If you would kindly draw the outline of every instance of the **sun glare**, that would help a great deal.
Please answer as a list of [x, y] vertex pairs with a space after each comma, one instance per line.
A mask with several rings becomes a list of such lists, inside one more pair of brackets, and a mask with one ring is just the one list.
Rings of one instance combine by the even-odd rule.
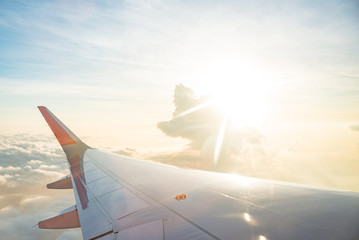
[[238, 127], [251, 126], [258, 127], [262, 122], [268, 108], [268, 95], [271, 89], [268, 78], [261, 73], [261, 69], [259, 69], [253, 65], [246, 64], [238, 61], [224, 61], [211, 64], [211, 65], [206, 72], [202, 72], [202, 80], [203, 78], [201, 89], [203, 93], [211, 97], [211, 101], [219, 110], [225, 116]]
[[250, 64], [238, 60], [234, 61], [217, 61], [211, 64], [205, 64], [202, 69], [196, 77], [200, 79], [201, 85], [199, 91], [201, 95], [209, 96], [211, 98], [208, 101], [179, 114], [175, 117], [182, 117], [188, 114], [209, 106], [214, 106], [222, 113], [223, 119], [218, 133], [213, 160], [215, 166], [219, 161], [226, 130], [228, 126], [240, 128], [248, 126], [255, 127], [260, 127], [264, 120], [269, 104], [269, 96], [275, 85], [271, 81], [270, 76], [264, 74], [263, 68], [259, 68], [258, 65]]

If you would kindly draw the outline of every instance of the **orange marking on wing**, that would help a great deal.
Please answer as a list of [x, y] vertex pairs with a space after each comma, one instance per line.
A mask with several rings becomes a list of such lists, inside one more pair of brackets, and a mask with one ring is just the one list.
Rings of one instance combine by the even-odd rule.
[[38, 107], [43, 116], [47, 122], [52, 131], [59, 142], [61, 146], [63, 146], [76, 143], [71, 137], [61, 126], [51, 115], [47, 110], [46, 107], [39, 106], [41, 107]]
[[185, 200], [187, 196], [186, 194], [182, 194], [180, 195], [176, 195], [175, 199], [179, 201], [180, 200]]

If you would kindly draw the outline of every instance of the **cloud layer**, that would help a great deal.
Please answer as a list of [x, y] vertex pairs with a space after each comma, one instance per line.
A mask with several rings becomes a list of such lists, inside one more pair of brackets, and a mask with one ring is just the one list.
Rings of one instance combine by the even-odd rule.
[[[180, 152], [156, 153], [146, 155], [145, 157], [154, 160], [184, 167], [207, 169], [244, 175], [314, 185], [358, 191], [355, 181], [359, 180], [355, 169], [359, 170], [358, 157], [354, 149], [338, 142], [333, 145], [330, 152], [327, 148], [327, 144], [333, 144], [325, 141], [325, 134], [349, 137], [340, 127], [338, 132], [334, 132], [338, 127], [334, 125], [316, 124], [312, 126], [307, 124], [293, 123], [289, 129], [284, 124], [272, 135], [275, 139], [284, 138], [276, 142], [255, 128], [237, 128], [229, 120], [225, 125], [225, 130], [221, 132], [225, 118], [212, 104], [206, 104], [207, 98], [203, 96], [196, 96], [192, 89], [180, 84], [175, 87], [174, 100], [175, 109], [171, 120], [159, 122], [158, 127], [167, 135], [173, 137], [179, 137], [189, 140], [188, 145]], [[299, 142], [294, 138], [290, 143], [284, 133], [302, 138], [303, 133], [308, 136], [302, 139], [307, 142]], [[315, 139], [308, 138], [312, 132]], [[352, 131], [356, 131], [356, 126], [351, 126]], [[322, 141], [319, 146], [317, 140]]]
[[41, 135], [16, 134], [18, 135], [0, 135], [0, 220], [2, 223], [0, 227], [0, 232], [9, 239], [77, 239], [81, 238], [81, 230], [70, 230], [70, 232], [59, 230], [55, 231], [41, 230], [34, 226], [39, 221], [54, 216], [59, 212], [68, 207], [74, 204], [74, 200], [72, 190], [49, 190], [45, 188], [46, 184], [68, 174], [68, 168], [66, 162], [66, 158], [56, 140], [52, 137]]

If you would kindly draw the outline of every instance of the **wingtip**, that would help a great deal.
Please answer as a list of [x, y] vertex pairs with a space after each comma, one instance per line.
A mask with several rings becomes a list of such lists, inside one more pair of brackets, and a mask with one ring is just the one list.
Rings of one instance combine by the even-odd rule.
[[73, 144], [74, 144], [81, 141], [77, 138], [60, 120], [56, 118], [56, 116], [52, 114], [50, 110], [43, 106], [38, 106], [38, 108], [48, 124], [50, 128], [59, 142], [61, 146], [63, 146]]

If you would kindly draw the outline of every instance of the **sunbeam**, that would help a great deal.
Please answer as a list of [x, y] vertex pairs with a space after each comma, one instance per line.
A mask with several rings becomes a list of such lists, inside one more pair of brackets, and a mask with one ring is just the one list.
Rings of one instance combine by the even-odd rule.
[[206, 102], [202, 104], [200, 104], [194, 107], [180, 113], [174, 116], [174, 118], [178, 118], [182, 117], [199, 110], [209, 106], [212, 105], [212, 102]]
[[217, 139], [215, 147], [214, 158], [214, 165], [217, 165], [222, 148], [222, 144], [224, 139], [224, 136], [228, 120], [227, 116], [226, 118], [225, 116], [224, 118], [221, 125]]

